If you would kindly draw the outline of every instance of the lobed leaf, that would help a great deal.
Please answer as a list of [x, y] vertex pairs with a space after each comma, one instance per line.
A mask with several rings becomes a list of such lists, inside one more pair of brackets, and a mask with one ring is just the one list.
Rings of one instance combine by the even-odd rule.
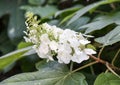
[[120, 82], [120, 78], [119, 78], [113, 74], [111, 73], [101, 73], [97, 78], [94, 83], [94, 85], [118, 85], [118, 82]]
[[28, 47], [14, 51], [15, 52], [12, 52], [0, 57], [0, 70], [4, 70], [5, 68], [13, 63], [24, 56], [30, 55], [35, 53], [32, 49], [31, 51], [32, 47], [30, 47], [32, 46]]
[[98, 17], [94, 19], [94, 21], [90, 23], [80, 27], [80, 29], [82, 29], [87, 28], [85, 32], [85, 34], [89, 33], [93, 31], [102, 29], [109, 25], [114, 23], [118, 25], [120, 24], [120, 15], [119, 17], [120, 13], [120, 12], [116, 12], [118, 13], [115, 13], [107, 15], [103, 15]]
[[[41, 64], [40, 62], [37, 67], [39, 70], [39, 71], [28, 73], [24, 73], [13, 76], [7, 79], [0, 83], [0, 85], [88, 85], [85, 79], [85, 76], [81, 73], [76, 73], [70, 74], [69, 70], [68, 70], [66, 65], [60, 64], [54, 61], [55, 62], [50, 62], [46, 63], [45, 61], [45, 64], [43, 60]], [[53, 66], [55, 68], [50, 68]]]
[[74, 15], [67, 24], [68, 25], [72, 23], [76, 20], [87, 12], [100, 6], [105, 4], [109, 4], [115, 2], [120, 2], [120, 0], [104, 0], [97, 2], [89, 5], [79, 10], [75, 13], [75, 17]]
[[115, 43], [120, 41], [120, 26], [118, 26], [115, 28], [107, 34], [105, 36], [101, 37], [95, 39], [95, 41], [100, 43], [104, 45], [104, 46], [111, 45]]

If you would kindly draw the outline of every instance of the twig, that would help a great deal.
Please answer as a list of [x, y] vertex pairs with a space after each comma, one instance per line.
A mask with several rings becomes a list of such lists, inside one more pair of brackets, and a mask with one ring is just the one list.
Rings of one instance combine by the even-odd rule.
[[106, 66], [108, 69], [110, 71], [115, 75], [120, 78], [120, 77], [114, 70], [113, 71], [109, 65], [108, 61], [106, 64]]
[[107, 62], [109, 66], [109, 67], [114, 70], [116, 71], [120, 71], [120, 68], [119, 68], [115, 66], [114, 66], [106, 61], [103, 60], [92, 55], [89, 55], [90, 57], [96, 61], [99, 61], [97, 62], [104, 64], [105, 66]]
[[115, 61], [116, 60], [119, 53], [120, 53], [120, 49], [119, 49], [113, 59], [111, 63], [113, 66]]
[[71, 62], [70, 67], [70, 71], [74, 70], [73, 69], [73, 64], [75, 63]]
[[100, 58], [102, 52], [105, 46], [103, 46], [100, 50], [98, 54], [98, 58]]
[[97, 61], [93, 61], [95, 62], [92, 62], [83, 66], [72, 71], [71, 73], [73, 73], [82, 69], [88, 67], [97, 63], [99, 62]]
[[120, 76], [113, 71], [119, 70], [120, 72], [120, 68], [114, 66], [106, 61], [103, 60], [92, 55], [89, 55], [90, 57], [91, 58], [95, 60], [95, 61], [80, 67], [70, 72], [68, 75], [78, 71], [85, 68], [95, 64], [97, 63], [101, 63], [105, 65], [109, 70], [117, 76]]

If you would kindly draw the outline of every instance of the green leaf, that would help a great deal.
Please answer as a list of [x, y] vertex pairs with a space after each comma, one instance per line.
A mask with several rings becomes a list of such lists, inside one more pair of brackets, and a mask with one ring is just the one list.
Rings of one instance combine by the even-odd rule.
[[76, 6], [62, 10], [58, 11], [55, 13], [55, 17], [60, 16], [64, 16], [65, 17], [71, 14], [72, 14], [84, 6], [78, 5]]
[[28, 0], [30, 4], [35, 5], [41, 5], [46, 1], [44, 0]]
[[86, 47], [91, 49], [96, 50], [96, 48], [91, 44], [87, 44]]
[[[88, 85], [85, 79], [85, 76], [81, 73], [76, 73], [70, 74], [69, 70], [67, 69], [66, 65], [60, 64], [54, 61], [55, 62], [50, 62], [46, 63], [48, 62], [43, 63], [43, 62], [38, 64], [38, 66], [37, 66], [39, 70], [39, 71], [28, 73], [24, 73], [16, 75], [7, 79], [0, 83], [0, 85], [62, 85], [60, 84], [65, 85]], [[64, 70], [65, 69], [67, 70]]]
[[[116, 82], [114, 81], [119, 80], [120, 81], [120, 78], [117, 77], [118, 77], [111, 73], [102, 73], [97, 78], [95, 81], [94, 85], [118, 85], [118, 84], [115, 84]], [[113, 84], [114, 83], [114, 84]]]
[[60, 23], [60, 25], [65, 23], [67, 21], [72, 17], [74, 16], [74, 12], [73, 14], [71, 14], [65, 17]]
[[71, 29], [76, 31], [80, 31], [82, 29], [79, 29], [79, 27], [84, 25], [90, 21], [90, 18], [88, 17], [82, 17], [78, 19], [72, 23], [68, 26], [65, 27], [67, 28], [71, 28]]
[[13, 45], [8, 37], [7, 32], [7, 30], [5, 28], [0, 34], [0, 51], [1, 51], [3, 55], [10, 52], [14, 49], [14, 45]]
[[116, 23], [118, 26], [120, 23], [120, 15], [119, 17], [120, 13], [120, 12], [116, 12], [118, 13], [114, 13], [107, 15], [103, 15], [98, 17], [94, 19], [94, 21], [79, 28], [83, 29], [86, 28], [87, 28], [85, 32], [85, 34], [89, 33], [93, 31], [102, 29], [111, 24]]
[[[29, 50], [33, 48], [29, 47], [26, 47], [28, 48], [22, 48], [24, 49], [17, 50], [13, 52], [12, 52], [0, 57], [0, 70], [3, 70], [11, 64], [13, 63], [24, 56], [29, 55], [35, 53], [30, 51], [32, 50]], [[30, 52], [32, 53], [29, 53]]]
[[61, 22], [60, 21], [60, 25], [65, 23], [67, 21], [74, 16], [74, 13], [78, 10], [84, 6], [81, 5], [76, 5], [76, 6], [62, 10], [59, 11], [55, 13], [55, 17], [60, 16], [60, 18], [63, 18]]
[[27, 3], [26, 2], [25, 0], [19, 0], [21, 1], [17, 0], [10, 0], [12, 1], [6, 0], [0, 0], [0, 17], [6, 14], [9, 14], [10, 16], [10, 18], [8, 27], [7, 31], [8, 29], [8, 35], [10, 36], [8, 36], [12, 42], [12, 43], [16, 45], [17, 44], [19, 43], [22, 38], [23, 34], [23, 30], [26, 30], [24, 29], [25, 27], [24, 21], [25, 22], [23, 11], [20, 10], [19, 7], [20, 6], [23, 4]]
[[27, 42], [20, 42], [17, 47], [19, 49], [26, 48], [24, 47], [32, 46], [34, 44]]
[[104, 45], [104, 46], [111, 45], [115, 43], [120, 41], [120, 26], [118, 26], [115, 28], [107, 34], [105, 36], [101, 37], [95, 39], [95, 41], [100, 43]]
[[40, 59], [37, 54], [32, 54], [34, 55], [31, 55], [24, 57], [18, 61], [20, 65], [22, 72], [31, 72], [36, 70], [35, 66], [35, 62], [36, 64], [39, 60], [40, 62]]
[[92, 75], [91, 73], [84, 73], [83, 71], [83, 73], [86, 77], [86, 79], [88, 83], [88, 85], [93, 85], [96, 78], [96, 75]]
[[[20, 65], [22, 72], [30, 72], [35, 70], [35, 63], [39, 61], [40, 59], [37, 54], [32, 54], [34, 55], [29, 55], [24, 57], [18, 61]], [[32, 44], [32, 43], [21, 42], [19, 43], [17, 48], [20, 49], [25, 48], [33, 45]]]
[[54, 13], [58, 11], [58, 9], [54, 6], [51, 5], [51, 6], [48, 5], [44, 7], [38, 6], [33, 6], [35, 7], [29, 6], [23, 6], [20, 8], [30, 12], [34, 12], [33, 13], [38, 15], [42, 18], [47, 18], [54, 14]]
[[120, 79], [118, 80], [113, 80], [109, 81], [110, 85], [120, 85]]
[[37, 63], [36, 66], [37, 70], [42, 70], [42, 69], [46, 70], [44, 69], [48, 70], [52, 70], [53, 69], [61, 71], [68, 71], [68, 69], [66, 65], [64, 64], [59, 64], [58, 62], [54, 61], [52, 63], [52, 61], [48, 63], [47, 64], [46, 60], [44, 60], [42, 61]]
[[104, 0], [97, 2], [89, 5], [79, 10], [75, 13], [75, 17], [74, 15], [67, 24], [68, 25], [72, 23], [76, 20], [87, 12], [93, 9], [105, 4], [109, 4], [115, 2], [120, 2], [120, 0]]

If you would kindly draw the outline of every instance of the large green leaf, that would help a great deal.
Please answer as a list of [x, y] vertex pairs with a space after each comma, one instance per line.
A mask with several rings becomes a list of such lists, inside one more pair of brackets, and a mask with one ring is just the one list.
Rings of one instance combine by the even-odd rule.
[[84, 25], [90, 21], [90, 18], [88, 17], [82, 17], [78, 19], [72, 23], [68, 26], [65, 27], [68, 28], [69, 28], [76, 31], [80, 31], [82, 29], [79, 29], [79, 27]]
[[110, 85], [120, 85], [120, 79], [118, 80], [113, 80], [109, 81]]
[[7, 30], [5, 28], [4, 30], [0, 32], [0, 51], [1, 51], [3, 55], [7, 53], [12, 51], [14, 48], [14, 46], [11, 42], [7, 35]]
[[26, 3], [26, 1], [24, 0], [10, 0], [12, 1], [6, 0], [0, 0], [0, 17], [6, 14], [9, 14], [10, 16], [10, 18], [8, 28], [8, 35], [10, 36], [8, 36], [14, 44], [17, 44], [22, 38], [23, 34], [23, 30], [25, 30], [25, 26], [24, 22], [25, 22], [24, 18], [24, 14], [23, 13], [19, 8], [19, 6], [20, 6]]
[[51, 6], [48, 5], [44, 7], [38, 6], [23, 6], [20, 8], [30, 12], [34, 12], [33, 13], [38, 15], [42, 18], [47, 18], [52, 15], [59, 10], [54, 6], [51, 5]]
[[42, 61], [37, 63], [36, 65], [36, 69], [39, 70], [51, 70], [55, 69], [53, 70], [64, 71], [68, 71], [68, 69], [66, 65], [64, 64], [59, 64], [58, 62], [54, 61], [53, 62], [51, 61], [47, 63], [46, 60], [44, 60]]
[[[39, 61], [40, 59], [37, 54], [31, 54], [33, 55], [29, 55], [24, 57], [18, 61], [20, 65], [22, 72], [30, 72], [35, 70], [35, 63]], [[19, 43], [17, 48], [20, 49], [25, 48], [29, 46], [30, 46], [34, 45], [31, 43], [21, 42]]]
[[59, 11], [55, 13], [55, 17], [60, 16], [61, 20], [62, 19], [60, 23], [60, 25], [65, 23], [67, 21], [74, 16], [74, 13], [78, 10], [84, 6], [80, 5], [76, 5], [76, 6], [62, 10]]
[[104, 46], [111, 45], [115, 43], [120, 41], [120, 26], [118, 26], [115, 28], [107, 34], [105, 36], [101, 37], [95, 39], [95, 41], [100, 43], [104, 45]]
[[59, 16], [63, 16], [63, 17], [71, 14], [75, 12], [84, 6], [80, 5], [76, 5], [76, 6], [62, 10], [58, 11], [55, 13], [55, 17]]
[[120, 82], [120, 78], [119, 78], [113, 74], [111, 73], [101, 73], [97, 78], [95, 81], [94, 85], [119, 85], [118, 82]]
[[97, 2], [89, 5], [79, 10], [74, 14], [76, 15], [72, 17], [68, 23], [68, 25], [72, 23], [76, 20], [87, 12], [93, 9], [94, 8], [98, 7], [102, 5], [111, 3], [116, 2], [120, 2], [120, 0], [104, 0]]
[[25, 73], [19, 74], [7, 79], [0, 83], [0, 85], [88, 85], [85, 79], [85, 76], [81, 73], [76, 73], [70, 74], [69, 70], [68, 70], [66, 65], [60, 64], [54, 61], [55, 62], [47, 62], [49, 63], [45, 62], [45, 63], [43, 62], [38, 64], [37, 68], [40, 70], [35, 72], [29, 73]]
[[45, 3], [46, 0], [28, 0], [30, 4], [35, 5], [43, 5], [41, 4]]
[[114, 13], [107, 15], [100, 16], [94, 19], [94, 21], [79, 28], [83, 29], [86, 28], [88, 29], [85, 31], [85, 34], [89, 33], [93, 31], [102, 29], [109, 25], [114, 23], [118, 25], [120, 24], [120, 15], [119, 17], [120, 13], [120, 12], [116, 12], [118, 13]]
[[24, 56], [29, 55], [34, 53], [36, 53], [31, 50], [32, 49], [31, 45], [30, 47], [22, 48], [24, 49], [17, 50], [13, 52], [12, 52], [0, 57], [0, 70], [3, 70], [11, 64], [13, 63]]

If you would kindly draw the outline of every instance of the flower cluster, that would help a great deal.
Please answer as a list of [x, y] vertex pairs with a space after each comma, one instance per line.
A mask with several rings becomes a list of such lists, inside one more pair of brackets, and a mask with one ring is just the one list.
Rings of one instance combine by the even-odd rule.
[[52, 26], [46, 23], [44, 23], [41, 25], [35, 24], [35, 23], [30, 26], [26, 23], [27, 27], [27, 31], [25, 33], [27, 36], [24, 37], [27, 43], [28, 42], [32, 42], [34, 44], [34, 48], [41, 59], [42, 58], [46, 58], [48, 60], [52, 60], [56, 59], [53, 57], [56, 57], [57, 58], [59, 63], [63, 63], [67, 64], [71, 62], [69, 61], [77, 62], [75, 63], [80, 63], [85, 60], [88, 60], [89, 58], [88, 54], [89, 55], [91, 55], [96, 53], [93, 49], [87, 48], [86, 47], [87, 44], [91, 42], [89, 41], [84, 37], [83, 36], [82, 34], [69, 29], [65, 29], [65, 30], [59, 28], [55, 26]]

